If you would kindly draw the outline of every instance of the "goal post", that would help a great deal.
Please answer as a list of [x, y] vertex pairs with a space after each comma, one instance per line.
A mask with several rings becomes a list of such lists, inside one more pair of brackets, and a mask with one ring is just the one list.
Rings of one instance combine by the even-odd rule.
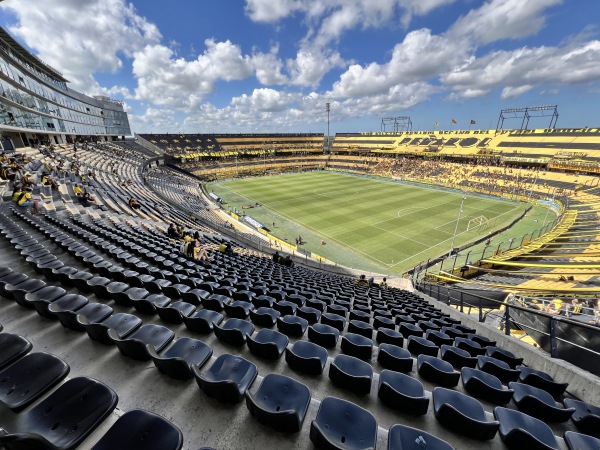
[[468, 221], [467, 231], [476, 230], [480, 231], [486, 229], [488, 224], [489, 224], [489, 219], [482, 215]]

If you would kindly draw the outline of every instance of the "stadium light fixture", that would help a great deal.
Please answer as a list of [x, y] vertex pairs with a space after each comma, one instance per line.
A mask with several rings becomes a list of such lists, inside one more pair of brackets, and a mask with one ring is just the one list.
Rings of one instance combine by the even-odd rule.
[[330, 131], [330, 103], [328, 102], [326, 103], [327, 121], [327, 149], [329, 152], [330, 148], [330, 135], [329, 137]]

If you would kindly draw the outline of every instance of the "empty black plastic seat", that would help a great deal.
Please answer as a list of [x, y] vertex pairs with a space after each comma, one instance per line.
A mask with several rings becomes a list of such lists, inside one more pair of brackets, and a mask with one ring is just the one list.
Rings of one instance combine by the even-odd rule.
[[9, 285], [16, 286], [28, 280], [29, 277], [26, 274], [18, 272], [12, 272], [0, 278], [0, 296], [7, 298], [13, 298], [6, 292], [5, 288]]
[[186, 292], [181, 292], [181, 299], [186, 302], [190, 303], [196, 306], [200, 305], [202, 300], [207, 298], [210, 296], [210, 292], [202, 289], [197, 288], [193, 288]]
[[564, 435], [565, 441], [569, 450], [596, 450], [600, 448], [600, 439], [587, 435], [571, 431], [567, 431]]
[[503, 405], [508, 403], [512, 398], [514, 391], [511, 389], [505, 389], [499, 379], [493, 375], [473, 368], [463, 367], [461, 370], [461, 377], [463, 385], [466, 391], [477, 398], [484, 400], [497, 405]]
[[282, 316], [289, 315], [294, 315], [298, 307], [295, 303], [289, 302], [285, 300], [281, 300], [273, 304], [273, 308], [280, 312]]
[[499, 424], [499, 433], [502, 440], [508, 448], [516, 450], [528, 449], [559, 450], [560, 448], [552, 430], [548, 425], [540, 420], [518, 411], [498, 406], [494, 410], [494, 415]]
[[575, 408], [565, 408], [555, 402], [554, 398], [546, 391], [539, 388], [521, 383], [511, 382], [508, 386], [514, 390], [513, 401], [519, 410], [531, 416], [547, 422], [567, 422], [575, 411]]
[[192, 315], [196, 309], [195, 305], [182, 301], [176, 301], [166, 305], [162, 307], [157, 307], [157, 312], [160, 318], [165, 321], [171, 323], [175, 324], [179, 324], [183, 323], [183, 319], [184, 317]]
[[83, 316], [77, 316], [77, 320], [85, 329], [88, 335], [91, 339], [106, 345], [113, 345], [114, 341], [108, 336], [108, 330], [114, 330], [117, 335], [121, 339], [131, 333], [142, 325], [142, 320], [138, 317], [134, 315], [125, 313], [118, 313], [110, 316], [104, 321], [96, 323], [91, 323]]
[[35, 278], [30, 278], [21, 283], [14, 285], [10, 284], [4, 285], [4, 289], [7, 298], [15, 300], [18, 304], [23, 305], [24, 303], [24, 299], [26, 294], [38, 291], [39, 290], [46, 286], [46, 283], [42, 280]]
[[404, 322], [400, 323], [398, 331], [407, 339], [411, 336], [423, 337], [424, 333], [422, 329], [418, 326], [410, 323], [409, 323]]
[[482, 335], [474, 333], [467, 333], [467, 338], [473, 341], [478, 343], [481, 347], [495, 347], [496, 345], [496, 341], [494, 341]]
[[454, 448], [447, 442], [435, 436], [418, 429], [399, 424], [396, 424], [389, 429], [388, 438], [388, 450], [454, 450]]
[[308, 328], [308, 339], [316, 344], [326, 348], [332, 348], [336, 346], [339, 338], [340, 333], [338, 329], [328, 325], [320, 323], [316, 323]]
[[352, 392], [362, 395], [366, 395], [370, 393], [373, 374], [373, 370], [370, 364], [352, 356], [340, 354], [335, 357], [330, 366], [329, 371], [329, 377], [333, 383]]
[[511, 369], [509, 365], [503, 361], [487, 356], [477, 356], [477, 367], [478, 369], [496, 376], [503, 384], [507, 384], [518, 379], [520, 372], [518, 369]]
[[331, 326], [339, 330], [340, 332], [344, 330], [346, 324], [346, 320], [341, 316], [334, 314], [325, 312], [321, 316], [321, 323], [327, 325]]
[[582, 401], [568, 398], [562, 401], [567, 408], [574, 408], [575, 411], [571, 417], [571, 420], [581, 432], [600, 439], [600, 408]]
[[413, 359], [409, 351], [401, 347], [392, 344], [384, 343], [379, 345], [379, 350], [377, 360], [382, 366], [388, 369], [399, 372], [407, 373], [411, 371], [413, 366]]
[[163, 308], [167, 306], [171, 302], [170, 298], [162, 294], [157, 293], [153, 293], [145, 297], [134, 302], [133, 306], [134, 306], [136, 310], [144, 314], [152, 315], [157, 314], [159, 308]]
[[116, 344], [122, 354], [129, 357], [137, 360], [146, 361], [151, 359], [147, 346], [153, 347], [156, 352], [160, 352], [174, 337], [174, 332], [164, 326], [153, 324], [144, 324], [134, 332], [126, 337], [120, 338], [114, 329], [108, 330], [108, 335]]
[[380, 373], [378, 393], [378, 397], [382, 402], [391, 407], [406, 413], [416, 415], [426, 415], [429, 403], [429, 399], [425, 393], [424, 387], [420, 381], [410, 376], [394, 371], [385, 369]]
[[0, 369], [4, 368], [29, 352], [33, 345], [25, 338], [16, 334], [6, 333], [0, 333]]
[[[41, 300], [31, 300], [37, 312], [42, 316], [53, 319], [56, 318], [54, 311], [76, 311], [89, 303], [88, 299], [82, 295], [72, 294], [67, 294], [52, 302], [48, 302]], [[50, 305], [53, 305], [53, 311], [48, 309]]]
[[0, 445], [13, 449], [39, 449], [46, 448], [66, 450], [71, 450], [75, 448], [113, 411], [117, 404], [118, 398], [114, 391], [99, 381], [85, 377], [69, 379], [50, 395], [28, 411], [17, 415], [9, 428], [5, 430], [7, 434], [0, 435]]
[[90, 450], [113, 450], [117, 448], [135, 450], [180, 450], [183, 444], [183, 435], [179, 428], [164, 418], [151, 412], [137, 409], [129, 411], [122, 415], [113, 425]]
[[436, 357], [438, 353], [439, 349], [437, 345], [425, 338], [416, 336], [409, 336], [407, 342], [407, 348], [413, 355], [417, 356], [422, 354], [431, 356]]
[[441, 359], [450, 363], [455, 369], [459, 370], [465, 367], [469, 367], [474, 368], [477, 363], [477, 358], [472, 356], [465, 350], [460, 349], [449, 345], [441, 345]]
[[258, 295], [260, 296], [256, 297], [252, 300], [252, 304], [257, 308], [264, 307], [272, 308], [274, 303], [276, 302], [276, 299], [272, 297], [265, 295]]
[[213, 352], [211, 347], [199, 340], [185, 337], [182, 337], [175, 342], [163, 353], [159, 355], [154, 346], [148, 344], [146, 347], [147, 352], [150, 356], [159, 371], [173, 378], [185, 380], [194, 377], [190, 366], [195, 365], [200, 368], [206, 363], [211, 356]]
[[13, 364], [0, 371], [0, 402], [17, 413], [29, 405], [67, 376], [70, 367], [61, 359], [56, 356], [41, 352], [27, 354]]
[[285, 356], [286, 363], [294, 370], [312, 375], [318, 375], [322, 373], [327, 361], [328, 354], [326, 349], [314, 343], [305, 341], [297, 341], [291, 348], [287, 347], [285, 351], [286, 355]]
[[48, 307], [48, 311], [52, 314], [57, 317], [63, 327], [77, 331], [85, 331], [85, 329], [77, 320], [77, 316], [80, 315], [86, 318], [89, 323], [94, 323], [101, 322], [113, 313], [113, 308], [105, 304], [97, 303], [89, 303], [82, 307], [76, 310], [65, 310], [56, 302], [50, 304]]
[[515, 369], [519, 365], [523, 364], [523, 358], [516, 357], [514, 354], [504, 349], [498, 347], [488, 346], [486, 349], [486, 355], [505, 362], [511, 367], [509, 368]]
[[214, 325], [214, 332], [218, 339], [231, 345], [241, 346], [245, 344], [247, 336], [252, 334], [254, 331], [254, 325], [251, 323], [241, 319], [231, 318], [221, 325]]
[[380, 328], [377, 332], [376, 338], [376, 342], [380, 344], [386, 343], [402, 347], [404, 342], [404, 338], [402, 334], [398, 331], [392, 329], [386, 328]]
[[252, 353], [257, 356], [269, 359], [279, 359], [285, 350], [289, 342], [288, 337], [284, 334], [274, 330], [265, 329], [261, 329], [256, 335], [247, 337], [246, 341], [247, 345]]
[[224, 309], [226, 314], [230, 317], [242, 319], [246, 319], [248, 316], [252, 308], [252, 304], [250, 302], [239, 300], [235, 300], [231, 302], [224, 305]]
[[454, 344], [458, 348], [465, 350], [472, 356], [476, 356], [485, 355], [486, 349], [476, 342], [470, 339], [466, 338], [456, 338]]
[[355, 304], [354, 309], [350, 311], [349, 316], [349, 320], [352, 321], [359, 321], [363, 322], [368, 323], [370, 322], [371, 316], [368, 311], [370, 310], [366, 306], [365, 310], [361, 309], [360, 305]]
[[192, 366], [192, 370], [199, 386], [208, 396], [213, 397], [222, 402], [237, 403], [242, 400], [247, 390], [253, 383], [258, 373], [256, 366], [252, 363], [241, 357], [228, 354], [224, 354], [219, 356], [209, 369], [201, 374], [197, 366]]
[[466, 338], [467, 334], [453, 327], [442, 327], [440, 331], [446, 334], [454, 339], [461, 337], [462, 338]]
[[368, 411], [351, 402], [333, 397], [326, 397], [321, 402], [316, 418], [311, 422], [310, 439], [317, 448], [330, 449], [375, 449], [377, 440], [377, 422], [374, 416]]
[[417, 357], [417, 369], [420, 376], [429, 381], [445, 387], [453, 387], [457, 386], [460, 378], [460, 372], [455, 371], [450, 363], [447, 362], [432, 356], [422, 354]]
[[366, 322], [353, 320], [349, 320], [348, 327], [347, 331], [351, 333], [357, 334], [365, 337], [372, 340], [373, 332], [373, 326]]
[[28, 293], [23, 297], [21, 305], [31, 309], [35, 309], [35, 305], [34, 301], [39, 300], [45, 301], [50, 304], [66, 294], [66, 290], [61, 287], [53, 286], [46, 286], [33, 293]]
[[449, 336], [441, 331], [433, 330], [427, 330], [425, 336], [429, 341], [433, 342], [436, 346], [440, 347], [443, 345], [453, 345], [454, 339]]
[[499, 427], [499, 422], [495, 421], [488, 421], [483, 406], [475, 399], [465, 394], [445, 388], [437, 387], [432, 392], [435, 417], [443, 426], [455, 432], [463, 434], [471, 438], [479, 440], [489, 440], [493, 438], [497, 432]]
[[302, 318], [306, 320], [310, 325], [315, 324], [320, 321], [321, 313], [318, 309], [307, 306], [302, 306], [297, 309], [296, 314], [297, 316]]
[[202, 334], [209, 334], [213, 332], [214, 326], [220, 324], [223, 320], [223, 315], [219, 312], [203, 309], [192, 315], [183, 317], [183, 322], [188, 329]]
[[564, 394], [565, 391], [568, 386], [568, 383], [563, 383], [555, 382], [553, 378], [548, 374], [542, 371], [523, 366], [518, 366], [516, 369], [520, 370], [519, 379], [520, 382], [526, 384], [542, 389], [550, 393], [553, 397], [557, 398]]
[[202, 306], [207, 309], [219, 312], [223, 311], [224, 305], [231, 302], [232, 300], [230, 297], [223, 295], [213, 293], [207, 298], [201, 300]]
[[298, 337], [302, 337], [304, 334], [308, 326], [308, 321], [300, 317], [291, 315], [286, 315], [277, 319], [277, 326], [278, 330], [285, 334], [289, 336]]
[[350, 355], [363, 360], [370, 360], [372, 355], [373, 347], [373, 343], [371, 339], [355, 333], [348, 332], [342, 337], [340, 346], [343, 353]]
[[273, 308], [265, 306], [260, 306], [255, 309], [250, 311], [250, 318], [252, 322], [256, 325], [269, 328], [273, 327], [277, 323], [277, 319], [280, 317], [281, 313]]
[[311, 396], [309, 388], [305, 385], [289, 377], [278, 374], [268, 374], [264, 379], [254, 395], [248, 392], [246, 396], [246, 405], [251, 414], [261, 423], [272, 427], [278, 431], [292, 433], [300, 431], [305, 416], [310, 402]]

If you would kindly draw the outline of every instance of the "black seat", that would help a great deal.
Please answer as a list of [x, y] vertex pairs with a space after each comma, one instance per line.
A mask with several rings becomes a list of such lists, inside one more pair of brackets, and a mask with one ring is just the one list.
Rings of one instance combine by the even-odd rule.
[[114, 302], [123, 306], [128, 307], [133, 306], [136, 302], [141, 300], [147, 297], [151, 293], [144, 288], [138, 287], [131, 287], [123, 291], [112, 293], [112, 298]]
[[418, 429], [399, 424], [396, 424], [390, 428], [388, 435], [388, 450], [454, 450], [450, 444], [443, 440], [435, 436]]
[[213, 332], [214, 326], [220, 324], [223, 320], [223, 316], [221, 313], [211, 310], [201, 309], [194, 314], [189, 316], [184, 316], [183, 319], [185, 325], [189, 330], [204, 334], [209, 334]]
[[340, 332], [343, 331], [346, 324], [346, 320], [341, 316], [335, 314], [329, 313], [323, 313], [321, 316], [321, 323], [327, 325], [331, 326], [339, 330]]
[[252, 322], [256, 325], [264, 327], [269, 328], [273, 327], [276, 323], [281, 314], [280, 312], [270, 307], [266, 306], [260, 306], [255, 309], [250, 311], [250, 318]]
[[330, 366], [329, 371], [329, 377], [333, 383], [345, 389], [361, 395], [366, 395], [370, 393], [373, 374], [373, 370], [370, 364], [352, 356], [340, 354], [335, 357]]
[[207, 309], [219, 312], [223, 311], [224, 305], [231, 302], [232, 300], [230, 297], [223, 295], [213, 293], [208, 297], [201, 300], [202, 306]]
[[157, 312], [160, 318], [165, 321], [171, 323], [175, 324], [179, 324], [183, 323], [183, 318], [192, 315], [196, 309], [195, 305], [182, 301], [176, 301], [166, 305], [162, 307], [157, 307]]
[[439, 349], [437, 345], [425, 338], [416, 336], [409, 336], [407, 342], [407, 348], [413, 355], [418, 356], [422, 354], [431, 356], [436, 357], [438, 353]]
[[433, 342], [436, 346], [440, 347], [443, 345], [452, 345], [455, 340], [443, 332], [436, 330], [427, 330], [425, 336], [429, 341]]
[[307, 320], [309, 324], [316, 324], [320, 319], [321, 315], [321, 311], [315, 308], [308, 306], [302, 306], [297, 309], [296, 314], [297, 316]]
[[230, 318], [221, 325], [214, 325], [214, 332], [218, 339], [231, 345], [240, 346], [245, 345], [247, 336], [252, 334], [254, 331], [254, 326], [253, 324], [242, 319]]
[[395, 371], [405, 373], [412, 371], [413, 363], [413, 359], [409, 351], [401, 347], [391, 344], [384, 343], [379, 345], [379, 350], [377, 360], [385, 368]]
[[551, 394], [544, 390], [539, 388], [521, 383], [511, 382], [508, 386], [514, 390], [513, 400], [518, 409], [523, 412], [546, 422], [567, 422], [575, 411], [575, 408], [563, 408], [562, 405], [556, 403]]
[[600, 448], [600, 439], [587, 435], [571, 431], [567, 431], [564, 435], [565, 441], [569, 450], [596, 450]]
[[231, 302], [224, 305], [224, 309], [226, 314], [230, 317], [242, 319], [246, 319], [248, 316], [252, 308], [252, 304], [250, 302], [239, 300], [235, 300]]
[[291, 348], [287, 347], [285, 351], [286, 355], [285, 356], [286, 363], [294, 370], [312, 375], [318, 375], [322, 373], [328, 358], [328, 354], [326, 349], [314, 343], [305, 341], [297, 341]]
[[502, 440], [506, 446], [512, 449], [519, 450], [523, 449], [558, 450], [561, 448], [558, 444], [551, 428], [545, 423], [540, 420], [518, 411], [498, 406], [494, 410], [494, 415], [499, 424], [499, 433]]
[[365, 337], [372, 340], [373, 332], [373, 326], [366, 322], [353, 320], [349, 320], [347, 332], [357, 334]]
[[26, 355], [8, 367], [0, 371], [0, 402], [16, 412], [21, 411], [66, 377], [69, 372], [69, 366], [61, 359], [51, 354], [40, 352], [35, 352]]
[[0, 333], [0, 369], [2, 369], [20, 358], [31, 350], [32, 346], [31, 342], [19, 335], [8, 333]]
[[85, 329], [77, 320], [77, 316], [80, 315], [86, 318], [89, 323], [96, 323], [104, 320], [113, 313], [113, 308], [105, 304], [97, 303], [89, 303], [77, 310], [65, 310], [56, 302], [49, 304], [48, 309], [49, 313], [54, 314], [58, 319], [63, 327], [77, 331], [85, 331]]
[[254, 336], [248, 336], [246, 340], [247, 345], [253, 355], [269, 359], [279, 359], [285, 350], [289, 342], [289, 340], [286, 335], [274, 330], [266, 329], [262, 329]]
[[486, 355], [505, 362], [511, 367], [509, 368], [515, 369], [519, 365], [523, 364], [523, 358], [516, 357], [513, 353], [498, 347], [490, 346], [486, 348]]
[[443, 326], [440, 331], [446, 334], [452, 338], [455, 339], [460, 337], [463, 338], [467, 337], [467, 334], [463, 332], [452, 327]]
[[47, 303], [51, 303], [55, 301], [66, 294], [66, 290], [61, 287], [53, 286], [47, 286], [33, 293], [28, 293], [23, 297], [21, 305], [31, 309], [35, 309], [35, 301], [43, 301]]
[[224, 354], [219, 357], [208, 370], [201, 374], [197, 366], [192, 366], [192, 370], [199, 386], [208, 396], [213, 397], [222, 402], [237, 403], [242, 400], [247, 390], [253, 384], [258, 372], [256, 366], [252, 363], [241, 357], [228, 354]]
[[466, 391], [478, 398], [497, 405], [503, 405], [508, 403], [512, 398], [514, 391], [511, 389], [505, 389], [499, 379], [493, 375], [473, 368], [463, 367], [461, 370], [461, 376], [463, 385]]
[[122, 415], [90, 450], [112, 450], [116, 449], [143, 450], [180, 450], [183, 445], [183, 435], [179, 428], [169, 421], [162, 417], [153, 413], [146, 411], [138, 409], [129, 411]]
[[460, 392], [440, 387], [436, 387], [432, 392], [435, 417], [443, 426], [451, 430], [465, 435], [471, 438], [479, 440], [488, 440], [494, 438], [499, 426], [499, 422], [495, 421], [488, 421], [483, 407], [480, 402], [469, 396]]
[[190, 366], [195, 365], [200, 368], [206, 363], [211, 356], [213, 352], [211, 347], [199, 340], [185, 337], [179, 339], [163, 353], [159, 355], [154, 346], [150, 345], [145, 346], [147, 351], [159, 371], [173, 378], [185, 380], [194, 377]]
[[285, 300], [281, 300], [273, 304], [273, 308], [280, 312], [282, 316], [289, 315], [294, 315], [296, 310], [298, 307], [296, 304]]
[[380, 344], [386, 343], [401, 347], [402, 347], [404, 342], [404, 338], [402, 334], [398, 331], [392, 329], [386, 328], [380, 328], [377, 333], [376, 338], [376, 342]]
[[477, 358], [472, 356], [465, 350], [460, 349], [449, 345], [441, 345], [441, 359], [450, 363], [455, 369], [459, 370], [465, 367], [475, 368], [477, 362]]
[[417, 367], [419, 375], [425, 379], [445, 387], [453, 387], [457, 386], [460, 378], [460, 372], [455, 371], [450, 363], [447, 362], [432, 356], [422, 354], [417, 357]]
[[181, 292], [181, 299], [186, 302], [190, 303], [196, 306], [200, 305], [202, 300], [208, 298], [211, 293], [205, 290], [197, 288], [193, 288], [186, 292]]
[[578, 429], [584, 433], [600, 439], [600, 408], [582, 401], [568, 398], [562, 401], [567, 408], [575, 408], [575, 411], [571, 417], [571, 419]]
[[121, 339], [131, 333], [142, 325], [142, 320], [138, 317], [134, 315], [125, 313], [118, 313], [110, 316], [105, 320], [101, 322], [93, 323], [88, 322], [84, 316], [77, 316], [77, 320], [85, 329], [88, 335], [91, 339], [106, 345], [112, 345], [115, 343], [108, 335], [108, 330], [113, 330]]
[[337, 328], [332, 327], [332, 326], [320, 323], [316, 323], [308, 328], [308, 339], [316, 344], [326, 348], [332, 348], [336, 346], [339, 338], [340, 332]]
[[272, 308], [274, 303], [275, 303], [276, 299], [267, 295], [260, 295], [254, 298], [253, 297], [252, 303], [256, 308], [265, 307]]
[[429, 399], [425, 393], [424, 387], [420, 381], [410, 376], [394, 371], [385, 369], [380, 373], [378, 393], [378, 397], [382, 402], [391, 407], [406, 413], [416, 415], [426, 415], [429, 403]]
[[[494, 349], [496, 345], [496, 341], [494, 341], [482, 335], [474, 333], [467, 333], [467, 338], [477, 343], [482, 347], [494, 347]], [[487, 353], [487, 348], [486, 351]]]
[[289, 336], [296, 337], [302, 337], [304, 334], [308, 326], [308, 321], [300, 317], [291, 315], [286, 315], [277, 319], [277, 327], [279, 331]]
[[409, 323], [405, 322], [401, 322], [398, 330], [405, 338], [409, 338], [411, 336], [423, 337], [424, 332], [423, 331], [419, 326]]
[[568, 386], [568, 383], [563, 383], [555, 382], [553, 378], [548, 374], [542, 371], [523, 366], [518, 366], [516, 369], [520, 370], [519, 379], [521, 383], [527, 384], [544, 390], [551, 394], [553, 397], [557, 398], [564, 394], [565, 391]]
[[156, 352], [160, 352], [174, 337], [174, 332], [168, 328], [160, 325], [152, 324], [144, 324], [134, 332], [126, 337], [120, 338], [115, 330], [109, 329], [108, 335], [116, 344], [122, 354], [136, 360], [146, 361], [151, 359], [151, 355], [148, 353], [147, 346], [153, 347]]
[[392, 318], [379, 315], [374, 317], [373, 323], [373, 327], [375, 330], [386, 329], [395, 330], [395, 322]]
[[305, 385], [289, 377], [277, 374], [268, 374], [263, 380], [255, 394], [247, 393], [246, 398], [246, 404], [249, 411], [260, 423], [271, 426], [278, 431], [292, 433], [300, 431], [305, 416], [310, 402], [311, 396], [309, 388]]
[[[89, 303], [88, 299], [82, 295], [72, 294], [67, 294], [51, 303], [44, 300], [31, 300], [37, 312], [41, 315], [48, 318], [54, 319], [56, 318], [55, 311], [76, 311]], [[49, 310], [49, 305], [53, 305], [53, 311]]]
[[159, 308], [163, 308], [167, 306], [171, 302], [170, 298], [162, 294], [158, 293], [153, 293], [145, 297], [134, 302], [133, 306], [134, 306], [136, 310], [144, 314], [152, 315], [157, 314]]
[[39, 290], [46, 286], [46, 283], [42, 280], [34, 278], [30, 278], [21, 283], [15, 285], [9, 284], [5, 285], [4, 290], [6, 294], [6, 298], [15, 300], [18, 304], [23, 305], [24, 303], [24, 298], [26, 294], [38, 291]]
[[468, 338], [459, 338], [461, 337], [455, 339], [454, 345], [458, 348], [468, 351], [471, 356], [476, 357], [481, 355], [485, 355], [487, 349], [483, 347], [478, 343]]
[[477, 356], [477, 367], [478, 369], [496, 376], [503, 384], [507, 384], [518, 379], [520, 373], [520, 369], [511, 369], [509, 365], [505, 362], [488, 356]]
[[343, 353], [364, 360], [370, 360], [372, 355], [373, 347], [373, 343], [371, 339], [355, 333], [348, 332], [342, 337], [340, 347]]
[[378, 425], [375, 417], [368, 411], [351, 402], [333, 397], [326, 397], [321, 402], [316, 418], [311, 422], [310, 439], [317, 448], [332, 449], [374, 449], [376, 446]]
[[5, 430], [8, 434], [0, 434], [0, 445], [13, 449], [52, 449], [71, 450], [75, 448], [115, 409], [118, 400], [117, 395], [109, 387], [98, 381], [87, 377], [81, 377], [68, 380], [55, 391], [41, 402], [28, 411], [17, 415], [9, 428]]

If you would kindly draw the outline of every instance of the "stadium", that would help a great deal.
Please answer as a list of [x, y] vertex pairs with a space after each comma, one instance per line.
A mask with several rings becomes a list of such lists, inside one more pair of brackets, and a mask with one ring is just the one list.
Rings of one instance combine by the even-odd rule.
[[[598, 210], [600, 203], [600, 128], [558, 128], [556, 104], [500, 110], [495, 129], [449, 129], [413, 130], [410, 116], [383, 117], [380, 131], [330, 133], [135, 133], [122, 102], [103, 96], [91, 97], [68, 87], [68, 80], [0, 28], [0, 125], [2, 153], [0, 227], [0, 449], [237, 449], [278, 448], [501, 449], [505, 448], [590, 449], [600, 447], [600, 382]], [[516, 118], [521, 126], [506, 129], [505, 121]], [[543, 126], [530, 129], [531, 117]]]

